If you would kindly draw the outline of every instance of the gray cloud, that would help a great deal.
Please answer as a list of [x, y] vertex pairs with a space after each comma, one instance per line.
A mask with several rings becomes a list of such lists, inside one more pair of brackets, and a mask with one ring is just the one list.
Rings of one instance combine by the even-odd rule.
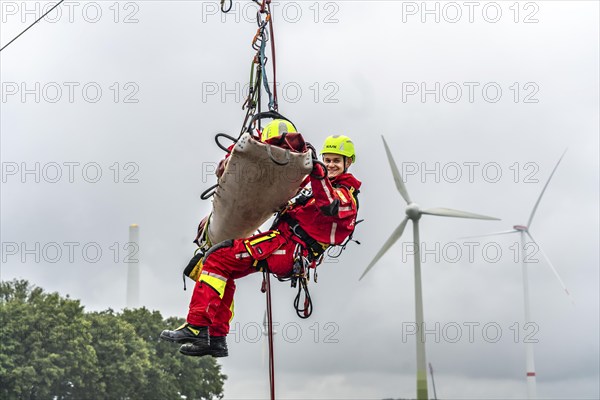
[[[453, 24], [450, 3], [438, 2], [440, 21], [422, 13], [421, 2], [285, 2], [275, 7], [280, 108], [316, 146], [329, 133], [346, 133], [354, 138], [359, 153], [353, 172], [364, 182], [357, 238], [362, 245], [350, 245], [338, 263], [325, 263], [319, 270], [319, 283], [311, 284], [316, 314], [301, 322], [292, 311], [293, 290], [282, 284], [274, 287], [278, 376], [278, 392], [282, 398], [357, 398], [414, 397], [415, 340], [408, 331], [414, 319], [413, 264], [409, 252], [410, 230], [361, 283], [357, 278], [402, 218], [405, 206], [393, 183], [379, 135], [385, 135], [413, 199], [425, 207], [450, 207], [501, 217], [502, 221], [488, 222], [422, 217], [420, 238], [430, 252], [422, 263], [428, 360], [434, 365], [439, 398], [524, 398], [525, 361], [521, 266], [514, 258], [518, 236], [479, 238], [471, 258], [463, 237], [503, 230], [526, 223], [537, 197], [563, 149], [569, 148], [538, 209], [531, 231], [571, 290], [573, 306], [542, 259], [529, 268], [532, 316], [537, 325], [535, 350], [539, 398], [598, 398], [598, 362], [598, 202], [598, 4], [593, 2], [520, 2], [518, 17], [508, 3], [496, 2], [503, 16], [493, 24], [495, 4], [480, 2], [470, 23], [467, 7], [458, 2], [463, 17]], [[247, 14], [213, 15], [214, 2], [132, 2], [132, 9], [121, 3], [117, 23], [110, 2], [98, 2], [103, 17], [91, 24], [80, 13], [56, 23], [41, 22], [1, 53], [1, 152], [3, 172], [19, 170], [2, 178], [2, 242], [18, 246], [16, 255], [3, 254], [2, 279], [25, 278], [42, 287], [81, 299], [88, 309], [124, 308], [126, 269], [123, 259], [129, 223], [140, 223], [141, 297], [143, 305], [167, 315], [185, 316], [191, 290], [183, 292], [180, 271], [193, 252], [192, 240], [198, 220], [210, 210], [210, 203], [200, 201], [199, 194], [216, 180], [210, 170], [223, 154], [212, 141], [215, 132], [238, 134], [244, 114], [241, 105], [251, 60], [250, 40], [256, 30], [250, 3], [235, 2]], [[227, 375], [226, 398], [264, 398], [268, 394], [261, 342], [238, 333], [240, 341], [230, 335], [231, 356], [221, 362]], [[234, 324], [248, 336], [262, 322], [264, 304], [258, 275], [239, 281]], [[1, 44], [25, 27], [19, 9], [15, 15], [4, 14]], [[95, 242], [103, 255], [94, 263], [80, 249]], [[482, 332], [487, 323], [489, 336], [499, 326], [503, 335], [495, 342]], [[23, 252], [39, 244], [40, 263]], [[71, 263], [65, 241], [78, 243]], [[57, 243], [64, 255], [54, 263], [55, 254], [50, 243]], [[62, 178], [53, 184], [55, 164], [61, 167]], [[35, 169], [39, 162], [39, 173], [22, 174], [22, 168]], [[472, 343], [467, 327], [474, 327]], [[528, 16], [538, 23], [523, 23]], [[126, 16], [139, 22], [124, 23]]]

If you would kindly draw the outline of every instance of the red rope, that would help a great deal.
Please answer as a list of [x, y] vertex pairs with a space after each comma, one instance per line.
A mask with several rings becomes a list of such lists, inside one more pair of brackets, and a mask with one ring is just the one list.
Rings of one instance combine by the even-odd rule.
[[277, 90], [276, 77], [276, 63], [275, 44], [275, 40], [273, 24], [273, 18], [271, 13], [271, 16], [269, 22], [269, 27], [271, 43], [272, 58], [273, 72], [273, 94], [274, 110], [278, 110]]
[[268, 326], [268, 333], [269, 355], [269, 368], [270, 390], [270, 399], [275, 400], [275, 378], [274, 357], [273, 334], [272, 309], [271, 292], [270, 278], [270, 274], [267, 270], [265, 273], [266, 276], [263, 277], [266, 283], [267, 316]]

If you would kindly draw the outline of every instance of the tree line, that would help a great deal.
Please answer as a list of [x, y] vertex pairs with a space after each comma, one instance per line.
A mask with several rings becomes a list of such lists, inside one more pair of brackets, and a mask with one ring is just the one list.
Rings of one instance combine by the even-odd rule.
[[159, 334], [165, 326], [180, 326], [184, 319], [171, 317], [164, 320], [159, 311], [151, 311], [143, 307], [116, 312], [111, 309], [98, 312], [86, 312], [79, 301], [53, 293], [48, 293], [24, 280], [0, 282], [0, 398], [5, 400], [72, 399], [83, 400], [188, 399], [209, 400], [222, 398], [225, 375], [221, 373], [221, 368], [212, 357], [185, 357], [178, 354], [177, 347], [159, 340]]

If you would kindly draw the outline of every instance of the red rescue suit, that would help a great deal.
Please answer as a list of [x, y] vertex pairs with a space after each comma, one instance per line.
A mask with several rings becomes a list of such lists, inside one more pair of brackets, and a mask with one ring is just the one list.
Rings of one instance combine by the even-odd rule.
[[299, 243], [303, 256], [308, 256], [309, 246], [289, 227], [295, 221], [308, 235], [322, 246], [342, 244], [353, 231], [356, 222], [357, 204], [355, 197], [362, 183], [349, 173], [343, 173], [331, 180], [311, 177], [312, 196], [308, 200], [294, 204], [285, 212], [286, 218], [282, 218], [273, 230], [249, 238], [226, 241], [216, 245], [208, 251], [203, 260], [203, 268], [200, 278], [196, 283], [190, 304], [187, 323], [197, 326], [208, 326], [210, 336], [226, 336], [229, 331], [229, 323], [233, 315], [233, 300], [235, 289], [235, 280], [258, 271], [256, 264], [257, 260], [267, 260], [269, 271], [279, 276], [289, 276], [292, 271], [295, 252]]

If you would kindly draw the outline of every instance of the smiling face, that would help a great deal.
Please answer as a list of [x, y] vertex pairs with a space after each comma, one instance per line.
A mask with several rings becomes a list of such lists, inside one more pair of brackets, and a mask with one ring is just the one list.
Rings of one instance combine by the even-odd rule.
[[328, 178], [331, 179], [341, 174], [346, 169], [350, 166], [352, 162], [351, 158], [347, 157], [344, 164], [344, 156], [338, 154], [328, 153], [324, 153], [323, 156], [323, 161], [327, 169]]

